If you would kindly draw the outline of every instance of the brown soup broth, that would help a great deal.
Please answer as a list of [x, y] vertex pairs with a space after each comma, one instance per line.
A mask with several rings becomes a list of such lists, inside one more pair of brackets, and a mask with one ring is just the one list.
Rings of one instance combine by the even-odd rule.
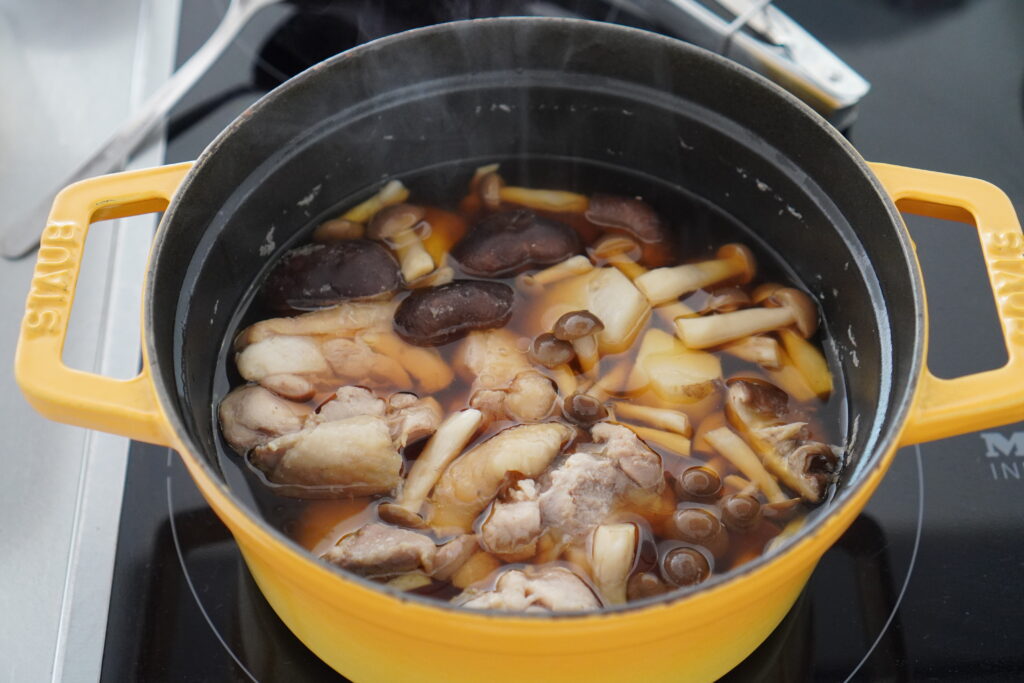
[[[714, 258], [715, 249], [728, 242], [741, 242], [757, 256], [758, 272], [751, 286], [771, 280], [808, 291], [777, 254], [756, 236], [718, 208], [662, 180], [609, 166], [552, 159], [518, 159], [502, 162], [500, 172], [509, 185], [567, 190], [587, 195], [602, 193], [642, 197], [679, 234], [678, 251], [680, 263]], [[265, 478], [218, 437], [218, 461], [230, 488], [269, 524], [317, 554], [367, 522], [378, 520], [376, 508], [382, 497], [314, 500], [277, 495]], [[812, 342], [826, 354], [835, 388], [828, 400], [790, 401], [790, 405], [808, 421], [814, 440], [835, 444], [844, 444], [847, 425], [845, 386], [824, 320]], [[450, 164], [400, 178], [410, 191], [409, 202], [461, 214], [471, 227], [475, 218], [459, 211], [475, 167], [495, 160]], [[265, 309], [256, 295], [265, 273], [256, 278], [224, 341], [214, 383], [214, 423], [218, 404], [230, 389], [245, 383], [235, 369], [231, 341], [238, 332], [258, 320], [279, 316]], [[716, 557], [702, 549], [716, 575], [759, 556], [787, 522], [763, 522], [748, 533], [730, 533], [728, 548]], [[656, 565], [668, 550], [688, 544], [660, 536], [658, 526], [664, 521], [627, 514], [615, 518], [636, 523], [641, 533], [634, 571], [657, 571]], [[535, 335], [547, 331], [540, 324], [539, 296], [522, 291], [514, 278], [500, 279], [517, 291], [512, 317], [505, 328], [516, 336], [523, 351]], [[724, 458], [704, 449], [693, 439], [693, 452], [685, 457], [648, 440], [648, 445], [661, 455], [666, 472], [674, 476], [689, 466], [710, 464], [722, 476], [739, 473]], [[468, 406], [470, 383], [457, 374], [451, 386], [434, 395], [447, 415]], [[739, 376], [772, 379], [757, 365], [722, 352], [713, 352], [721, 359], [723, 379]], [[340, 199], [335, 209], [313, 219], [288, 247], [292, 248], [308, 242], [310, 233], [321, 221], [341, 214], [377, 189], [373, 188], [360, 196]], [[717, 389], [714, 400], [676, 408], [689, 414], [696, 433], [703, 417], [721, 412], [723, 390]], [[576, 227], [588, 245], [599, 230], [580, 217], [537, 211]], [[451, 584], [435, 582], [414, 592], [446, 600], [461, 592]], [[602, 358], [601, 372], [635, 356], [643, 330], [626, 352]], [[498, 421], [487, 426], [465, 450], [514, 423]], [[405, 447], [403, 475], [422, 449], [424, 441]], [[436, 348], [450, 366], [462, 339]], [[671, 324], [653, 313], [644, 328], [658, 328], [674, 336]], [[682, 301], [699, 310], [708, 293], [696, 292]], [[693, 507], [703, 507], [720, 517], [716, 505], [691, 501]], [[331, 397], [320, 393], [309, 402], [314, 408]], [[458, 278], [480, 279], [462, 274], [452, 259], [447, 260]], [[665, 505], [676, 505], [676, 497], [668, 485]], [[812, 508], [801, 502], [796, 518], [804, 517]], [[836, 484], [832, 484], [825, 502], [834, 495]], [[388, 389], [379, 389], [377, 395], [388, 396]], [[629, 399], [644, 403], [643, 395]], [[562, 453], [573, 452], [569, 443]]]

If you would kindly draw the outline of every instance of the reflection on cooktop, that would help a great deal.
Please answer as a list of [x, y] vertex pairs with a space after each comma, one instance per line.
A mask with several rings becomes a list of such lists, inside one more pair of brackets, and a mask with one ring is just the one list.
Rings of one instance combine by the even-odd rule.
[[[723, 679], [729, 681], [1010, 681], [1024, 678], [1019, 590], [1024, 524], [1020, 460], [1024, 457], [1024, 424], [902, 450], [865, 512], [822, 561], [795, 608], [757, 652]], [[837, 0], [826, 10], [818, 0], [781, 0], [777, 3], [873, 83], [850, 138], [869, 158], [976, 175], [998, 183], [1024, 210], [1023, 137], [1021, 129], [1024, 6], [1014, 0], [929, 3], [888, 0]], [[317, 659], [282, 625], [255, 586], [230, 536], [202, 500], [177, 457], [164, 449], [135, 443], [129, 462], [102, 671], [103, 681], [151, 680], [336, 681], [341, 678]], [[379, 1], [318, 2], [306, 0], [262, 11], [171, 116], [167, 161], [192, 159], [244, 107], [289, 76], [356, 42], [418, 25], [469, 16], [555, 11], [644, 26], [619, 0], [555, 2]], [[908, 219], [928, 284], [933, 345], [929, 360], [936, 374], [960, 374], [996, 366], [1002, 349], [975, 235], [965, 226]], [[226, 0], [183, 0], [179, 63], [204, 39], [227, 5]]]

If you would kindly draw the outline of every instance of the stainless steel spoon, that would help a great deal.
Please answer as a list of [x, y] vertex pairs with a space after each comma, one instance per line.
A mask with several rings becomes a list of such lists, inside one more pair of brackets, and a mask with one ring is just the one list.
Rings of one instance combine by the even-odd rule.
[[6, 259], [16, 259], [26, 256], [37, 248], [54, 196], [65, 186], [86, 178], [119, 170], [184, 94], [198, 81], [231, 43], [237, 34], [258, 11], [283, 0], [231, 0], [223, 19], [208, 39], [143, 105], [110, 139], [56, 187], [45, 193], [28, 210], [8, 215], [0, 225], [3, 235], [0, 252]]

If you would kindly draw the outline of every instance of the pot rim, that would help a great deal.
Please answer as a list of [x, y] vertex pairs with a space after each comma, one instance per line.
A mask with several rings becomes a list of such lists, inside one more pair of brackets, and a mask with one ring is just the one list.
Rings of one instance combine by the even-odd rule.
[[[864, 505], [897, 451], [898, 441], [916, 394], [928, 344], [923, 279], [905, 224], [894, 202], [861, 155], [844, 136], [805, 103], [766, 78], [722, 56], [677, 39], [633, 27], [581, 19], [545, 17], [501, 17], [457, 21], [413, 29], [382, 37], [335, 55], [290, 78], [247, 108], [206, 147], [184, 179], [162, 218], [151, 248], [151, 263], [144, 288], [143, 335], [144, 350], [153, 372], [153, 387], [166, 420], [185, 459], [198, 468], [188, 467], [193, 476], [201, 472], [233, 508], [271, 543], [294, 559], [330, 573], [333, 578], [369, 589], [382, 598], [439, 610], [447, 614], [510, 621], [514, 619], [573, 622], [588, 617], [608, 618], [677, 604], [697, 595], [725, 589], [808, 546], [856, 501]], [[663, 44], [666, 50], [689, 52], [728, 70], [758, 86], [766, 88], [803, 114], [808, 125], [816, 125], [839, 147], [868, 180], [895, 227], [900, 256], [911, 271], [914, 337], [919, 340], [912, 359], [902, 365], [908, 375], [904, 395], [887, 397], [889, 401], [901, 401], [893, 410], [890, 428], [876, 438], [876, 447], [869, 453], [861, 452], [861, 459], [876, 460], [859, 473], [859, 481], [839, 491], [832, 499], [824, 503], [829, 509], [769, 553], [691, 588], [592, 611], [545, 614], [512, 614], [491, 610], [471, 610], [423, 596], [404, 593], [319, 561], [310, 552], [249, 510], [204, 458], [193, 455], [203, 452], [187, 429], [174, 394], [158, 377], [164, 376], [151, 331], [154, 327], [155, 258], [169, 238], [167, 228], [178, 209], [178, 197], [190, 186], [207, 162], [233, 133], [275, 99], [334, 64], [427, 34], [449, 31], [467, 24], [508, 24], [511, 28], [560, 25], [576, 30], [600, 31]], [[881, 372], [893, 374], [899, 370], [883, 362]]]

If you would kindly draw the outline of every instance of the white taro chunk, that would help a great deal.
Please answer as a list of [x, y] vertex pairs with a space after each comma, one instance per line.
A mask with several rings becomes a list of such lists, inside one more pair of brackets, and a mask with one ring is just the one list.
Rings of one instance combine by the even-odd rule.
[[453, 600], [455, 604], [470, 608], [518, 612], [553, 612], [590, 610], [600, 607], [601, 603], [590, 587], [578, 576], [561, 565], [526, 566], [522, 569], [507, 569], [500, 574], [493, 590], [483, 590], [471, 587]]
[[392, 440], [387, 422], [379, 417], [361, 415], [334, 421], [315, 424], [300, 431], [282, 436], [254, 449], [251, 454], [252, 463], [265, 473], [269, 481], [276, 483], [312, 487], [326, 487], [337, 493], [351, 496], [392, 493], [399, 484], [402, 459]]

